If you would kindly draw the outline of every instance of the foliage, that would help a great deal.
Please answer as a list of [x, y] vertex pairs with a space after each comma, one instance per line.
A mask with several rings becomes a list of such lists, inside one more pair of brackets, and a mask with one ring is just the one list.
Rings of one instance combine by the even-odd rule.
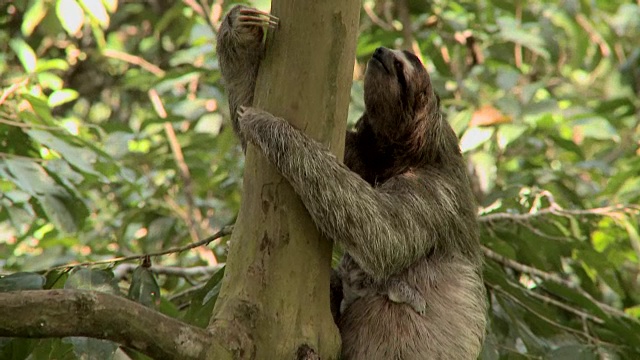
[[[512, 2], [506, 1], [404, 1], [364, 0], [350, 122], [362, 114], [362, 68], [376, 46], [409, 47], [424, 57], [448, 118], [459, 135], [474, 178], [481, 210], [486, 262], [485, 277], [491, 306], [490, 327], [482, 358], [614, 359], [640, 357], [640, 283], [638, 279], [640, 240], [637, 205], [640, 199], [640, 100], [640, 48], [640, 5], [621, 1]], [[95, 289], [128, 296], [163, 312], [203, 326], [202, 314], [210, 313], [218, 293], [222, 272], [210, 277], [225, 262], [225, 242], [217, 240], [210, 246], [148, 259], [135, 270], [131, 263], [107, 261], [116, 256], [153, 253], [203, 239], [233, 222], [239, 207], [242, 155], [230, 128], [214, 47], [214, 27], [229, 4], [188, 1], [125, 2], [113, 0], [71, 0], [37, 1], [18, 0], [0, 5], [0, 274], [0, 290], [67, 287]], [[107, 343], [74, 338], [59, 340], [0, 340], [0, 358], [42, 357], [71, 358], [85, 354], [112, 354], [116, 349]], [[105, 260], [104, 264], [72, 270], [64, 264]], [[255, 4], [268, 9], [268, 2], [260, 1]]]

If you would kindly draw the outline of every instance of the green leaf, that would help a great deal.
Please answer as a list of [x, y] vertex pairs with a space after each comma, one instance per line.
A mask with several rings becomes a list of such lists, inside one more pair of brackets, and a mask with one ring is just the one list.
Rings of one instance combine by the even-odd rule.
[[39, 274], [26, 272], [19, 272], [1, 277], [0, 278], [0, 292], [14, 291], [21, 290], [42, 290], [46, 280], [45, 277]]
[[221, 287], [225, 269], [225, 267], [222, 267], [208, 280], [204, 287], [195, 293], [192, 300], [184, 319], [190, 323], [204, 328], [208, 325], [215, 303], [217, 300]]
[[109, 12], [110, 13], [115, 13], [118, 7], [118, 0], [102, 0], [102, 2], [106, 8]]
[[21, 30], [24, 36], [30, 36], [38, 25], [44, 18], [47, 14], [48, 8], [46, 1], [33, 1], [31, 7], [27, 11], [24, 16], [22, 23]]
[[52, 73], [48, 72], [39, 72], [37, 76], [38, 81], [43, 88], [47, 89], [56, 90], [60, 90], [64, 85], [64, 81], [58, 76]]
[[504, 124], [499, 126], [497, 133], [497, 143], [500, 148], [504, 150], [508, 145], [516, 140], [522, 136], [529, 127], [523, 125], [509, 124]]
[[[54, 119], [51, 113], [51, 110], [48, 105], [47, 102], [40, 98], [29, 94], [21, 94], [30, 104], [36, 114], [41, 119], [43, 123], [52, 125], [54, 123]], [[22, 117], [24, 113], [28, 113], [27, 111], [23, 111], [20, 114]]]
[[113, 273], [109, 271], [99, 270], [84, 268], [76, 268], [71, 273], [64, 286], [65, 289], [75, 289], [99, 291], [116, 295], [120, 293], [118, 285], [114, 278]]
[[87, 12], [93, 20], [97, 21], [100, 26], [105, 30], [109, 25], [110, 19], [104, 4], [100, 1], [96, 0], [79, 0], [80, 3], [83, 9], [87, 11]]
[[74, 353], [78, 359], [100, 359], [109, 360], [114, 358], [115, 353], [119, 346], [119, 345], [110, 341], [83, 337], [69, 337], [61, 340], [66, 343], [72, 344]]
[[587, 115], [585, 116], [581, 116], [577, 119], [571, 122], [574, 131], [586, 137], [602, 140], [611, 140], [616, 142], [620, 142], [620, 137], [614, 127], [605, 118], [594, 115], [593, 116]]
[[489, 141], [494, 133], [495, 129], [491, 127], [473, 127], [468, 129], [467, 129], [460, 140], [460, 147], [462, 152], [464, 153], [474, 149]]
[[74, 100], [78, 98], [78, 92], [72, 89], [63, 89], [61, 90], [56, 90], [49, 96], [48, 101], [48, 105], [53, 108], [60, 105]]
[[[21, 360], [30, 358], [37, 359], [48, 359], [49, 354], [41, 357], [33, 357], [35, 352], [40, 348], [40, 343], [43, 341], [39, 339], [15, 338], [11, 338], [5, 337], [0, 339], [0, 359], [15, 360]], [[43, 347], [46, 351], [50, 351], [50, 349]], [[68, 360], [66, 359], [59, 359], [62, 360]]]
[[515, 19], [507, 17], [501, 17], [496, 21], [500, 28], [500, 32], [499, 34], [502, 39], [516, 43], [521, 45], [536, 53], [546, 59], [550, 58], [549, 52], [546, 50], [544, 42], [538, 34], [537, 30], [534, 26], [518, 25], [515, 20]]
[[14, 183], [26, 192], [33, 196], [39, 196], [47, 194], [62, 196], [66, 195], [65, 189], [57, 184], [40, 165], [32, 161], [27, 161], [9, 158], [4, 160], [7, 168], [13, 176]]
[[66, 60], [60, 59], [39, 59], [36, 68], [36, 72], [42, 72], [46, 71], [53, 70], [67, 71], [69, 69], [69, 65]]
[[545, 358], [551, 360], [555, 359], [562, 360], [595, 360], [599, 358], [593, 350], [591, 345], [574, 344], [570, 345], [562, 346], [548, 353], [548, 357]]
[[95, 170], [94, 166], [97, 162], [98, 156], [96, 153], [87, 148], [72, 145], [50, 132], [41, 130], [30, 130], [26, 132], [30, 137], [37, 141], [41, 144], [59, 153], [63, 159], [81, 171], [87, 173], [100, 177], [104, 177], [101, 173]]
[[86, 206], [81, 199], [76, 197], [47, 173], [42, 166], [34, 162], [15, 159], [5, 159], [4, 162], [11, 175], [11, 180], [20, 188], [35, 198], [49, 220], [52, 221], [59, 230], [70, 233], [76, 232], [83, 223], [88, 213]]
[[487, 152], [483, 151], [478, 151], [470, 154], [470, 159], [474, 166], [474, 172], [478, 180], [479, 185], [483, 192], [488, 192], [492, 190], [495, 186], [496, 174], [495, 169], [496, 165], [495, 161], [495, 157]]
[[84, 12], [81, 6], [74, 0], [58, 0], [56, 6], [56, 14], [60, 22], [69, 35], [73, 36], [77, 34], [80, 30], [84, 23]]
[[154, 275], [147, 267], [139, 266], [134, 271], [132, 275], [131, 285], [127, 297], [146, 306], [154, 308], [158, 306], [160, 302], [160, 288], [157, 283]]
[[34, 72], [36, 67], [37, 59], [36, 55], [32, 48], [23, 40], [19, 38], [15, 38], [9, 41], [9, 45], [14, 52], [18, 57], [22, 65], [26, 72], [30, 73]]

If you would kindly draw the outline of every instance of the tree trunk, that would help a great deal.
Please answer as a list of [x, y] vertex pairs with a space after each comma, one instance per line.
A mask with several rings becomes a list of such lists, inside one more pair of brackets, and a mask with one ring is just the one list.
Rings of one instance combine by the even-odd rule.
[[[232, 238], [225, 277], [209, 329], [228, 346], [211, 352], [212, 358], [293, 359], [300, 346], [305, 344], [316, 351], [323, 360], [338, 358], [340, 343], [339, 333], [331, 317], [329, 302], [329, 283], [332, 243], [320, 235], [301, 202], [290, 186], [252, 145], [247, 147], [242, 205]], [[330, 0], [320, 1], [273, 0], [271, 13], [281, 19], [278, 29], [270, 32], [267, 41], [267, 52], [258, 77], [254, 105], [286, 119], [312, 137], [324, 143], [338, 156], [342, 156], [347, 114], [354, 61], [360, 2], [356, 0]]]

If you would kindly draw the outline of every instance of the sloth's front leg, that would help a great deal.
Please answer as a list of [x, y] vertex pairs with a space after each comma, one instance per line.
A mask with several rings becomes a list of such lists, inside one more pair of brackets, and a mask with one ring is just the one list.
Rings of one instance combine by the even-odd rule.
[[282, 167], [290, 167], [291, 154], [292, 148], [304, 148], [306, 143], [311, 141], [308, 137], [293, 127], [285, 120], [257, 108], [241, 106], [238, 112], [239, 126], [240, 132], [247, 142], [254, 143], [263, 153], [278, 169], [286, 178], [288, 174], [288, 170]]
[[259, 66], [264, 54], [264, 44], [263, 37], [267, 28], [276, 29], [279, 19], [271, 15], [246, 6], [238, 5], [233, 8], [226, 16], [220, 27], [217, 37], [217, 52], [221, 72], [228, 95], [233, 129], [239, 137], [244, 150], [246, 143], [239, 130], [238, 125], [237, 112], [240, 106], [250, 106], [253, 102], [253, 97]]

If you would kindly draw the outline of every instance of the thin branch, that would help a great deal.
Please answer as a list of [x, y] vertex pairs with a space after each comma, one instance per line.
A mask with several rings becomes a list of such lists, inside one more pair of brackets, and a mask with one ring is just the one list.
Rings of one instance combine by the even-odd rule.
[[[213, 27], [217, 29], [219, 23], [222, 16], [222, 14], [223, 8], [222, 8], [224, 0], [215, 0], [215, 1], [210, 11], [209, 10], [210, 15], [209, 19], [212, 26]], [[206, 2], [206, 0], [201, 1]]]
[[54, 131], [64, 131], [64, 128], [43, 125], [35, 124], [29, 124], [21, 122], [4, 119], [0, 119], [0, 123], [3, 123], [10, 126], [13, 126], [21, 128], [32, 129], [40, 129]]
[[[205, 266], [181, 267], [159, 266], [151, 266], [146, 269], [155, 274], [183, 277], [199, 276], [206, 275], [212, 275], [222, 267], [222, 265], [214, 265], [212, 266]], [[126, 275], [133, 272], [139, 265], [131, 263], [123, 263], [114, 268], [113, 272], [116, 279], [121, 279]]]
[[160, 252], [145, 254], [126, 256], [91, 262], [88, 262], [73, 264], [74, 263], [57, 266], [50, 269], [48, 271], [59, 269], [71, 268], [81, 266], [92, 266], [117, 263], [126, 261], [139, 260], [148, 257], [156, 257], [170, 254], [179, 253], [202, 246], [206, 245], [217, 239], [231, 234], [233, 230], [233, 225], [229, 225], [222, 228], [219, 232], [200, 241], [192, 243], [182, 247], [175, 247]]
[[555, 274], [546, 272], [530, 266], [525, 265], [503, 256], [483, 246], [482, 250], [486, 258], [491, 259], [501, 264], [519, 272], [525, 273], [539, 278], [543, 280], [556, 283], [572, 289], [576, 289], [578, 285]]
[[207, 23], [216, 33], [217, 29], [217, 24], [219, 21], [222, 14], [222, 0], [216, 0], [213, 5], [213, 7], [210, 7], [207, 0], [202, 0], [198, 1], [194, 0], [183, 0], [183, 3], [190, 7], [193, 11], [206, 20]]
[[555, 274], [543, 271], [533, 267], [525, 265], [496, 253], [489, 249], [483, 246], [482, 250], [486, 258], [491, 259], [503, 265], [519, 272], [525, 273], [549, 282], [557, 283], [578, 293], [582, 296], [588, 299], [600, 308], [601, 310], [617, 316], [628, 318], [629, 316], [623, 311], [597, 300], [590, 294], [584, 290], [576, 283], [565, 279]]
[[387, 31], [394, 31], [396, 30], [392, 25], [387, 23], [379, 17], [376, 14], [372, 8], [370, 4], [366, 3], [362, 6], [365, 12], [369, 17], [373, 23], [377, 25], [381, 28]]
[[[522, 65], [522, 46], [520, 43], [516, 42], [514, 48], [514, 60], [516, 68], [520, 69]], [[518, 27], [522, 26], [521, 25], [522, 17], [522, 6], [519, 1], [516, 3], [515, 16]]]
[[567, 236], [556, 236], [548, 234], [538, 229], [530, 223], [528, 222], [519, 222], [522, 226], [526, 228], [534, 234], [542, 238], [544, 238], [556, 241], [566, 241], [570, 238]]
[[104, 56], [123, 61], [139, 66], [144, 69], [159, 77], [164, 77], [165, 73], [162, 69], [155, 65], [138, 56], [136, 56], [116, 50], [110, 49], [106, 49], [102, 52]]
[[399, 0], [395, 2], [395, 5], [398, 13], [398, 17], [402, 25], [403, 42], [403, 46], [407, 49], [411, 49], [414, 54], [418, 57], [420, 61], [424, 63], [424, 59], [423, 58], [418, 44], [413, 35], [413, 25], [411, 21], [409, 10], [408, 1], [406, 0]]
[[612, 216], [620, 212], [627, 212], [631, 210], [637, 211], [637, 207], [633, 205], [626, 206], [624, 205], [619, 205], [579, 210], [567, 210], [553, 204], [550, 206], [534, 212], [524, 213], [494, 213], [482, 215], [479, 218], [479, 222], [490, 222], [503, 220], [506, 221], [528, 221], [538, 217], [547, 215], [570, 216]]
[[189, 325], [125, 298], [105, 293], [81, 290], [32, 290], [0, 293], [0, 336], [9, 337], [42, 338], [76, 336], [83, 336], [114, 341], [158, 359], [204, 359], [213, 337], [204, 329]]
[[24, 87], [28, 82], [28, 78], [26, 78], [17, 83], [13, 84], [3, 91], [2, 95], [0, 97], [0, 105], [2, 105], [6, 100], [9, 96], [22, 87]]
[[178, 306], [180, 310], [182, 310], [180, 304], [184, 302], [188, 306], [191, 299], [193, 295], [206, 286], [206, 282], [202, 282], [179, 292], [169, 295], [168, 296], [168, 300]]
[[[195, 199], [190, 171], [186, 162], [181, 148], [171, 122], [164, 122], [164, 128], [171, 150], [176, 165], [183, 183], [183, 192], [187, 203], [188, 213], [190, 215], [183, 218], [187, 223], [187, 227], [189, 231], [192, 241], [199, 241], [201, 238], [202, 227], [200, 227], [203, 217], [199, 209], [195, 204]], [[166, 119], [168, 115], [156, 89], [151, 89], [148, 93], [155, 111], [162, 119]], [[217, 265], [217, 259], [212, 252], [208, 257]]]
[[208, 19], [208, 17], [205, 12], [203, 8], [199, 3], [194, 0], [183, 0], [183, 3], [190, 7], [190, 8], [204, 19]]
[[38, 158], [35, 158], [18, 155], [8, 153], [0, 152], [0, 158], [10, 158], [19, 159], [27, 161], [32, 161], [38, 163], [44, 163], [46, 160]]
[[492, 290], [499, 293], [508, 298], [515, 303], [519, 305], [523, 308], [539, 317], [541, 319], [554, 326], [567, 332], [573, 333], [579, 336], [585, 337], [587, 339], [591, 339], [593, 338], [590, 334], [582, 332], [573, 328], [565, 326], [553, 320], [538, 312], [534, 309], [525, 304], [516, 297], [502, 289], [501, 287], [490, 284], [487, 284]]
[[611, 49], [607, 43], [603, 38], [597, 31], [590, 23], [588, 19], [582, 14], [577, 14], [575, 17], [577, 23], [586, 31], [590, 38], [592, 42], [596, 43], [598, 46], [602, 55], [605, 57], [609, 57], [611, 53]]
[[578, 316], [584, 320], [590, 320], [596, 323], [600, 324], [604, 324], [604, 320], [600, 318], [575, 308], [562, 302], [547, 296], [537, 293], [533, 291], [528, 291], [528, 295], [538, 299], [544, 302], [560, 308], [566, 311]]

